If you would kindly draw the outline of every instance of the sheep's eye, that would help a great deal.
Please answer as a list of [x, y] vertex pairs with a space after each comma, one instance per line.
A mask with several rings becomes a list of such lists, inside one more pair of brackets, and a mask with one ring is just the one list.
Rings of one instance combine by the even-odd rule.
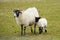
[[16, 16], [19, 17], [19, 13], [16, 13]]

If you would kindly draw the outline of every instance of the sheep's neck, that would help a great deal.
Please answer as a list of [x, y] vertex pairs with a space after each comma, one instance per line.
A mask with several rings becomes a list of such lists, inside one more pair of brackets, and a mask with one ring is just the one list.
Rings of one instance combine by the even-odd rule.
[[16, 17], [16, 21], [18, 25], [20, 25], [22, 21], [22, 15], [19, 15], [19, 17]]

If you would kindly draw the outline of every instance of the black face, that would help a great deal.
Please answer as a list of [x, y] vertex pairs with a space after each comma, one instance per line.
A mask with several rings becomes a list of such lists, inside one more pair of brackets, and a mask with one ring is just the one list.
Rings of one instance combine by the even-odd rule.
[[40, 18], [41, 17], [35, 17], [35, 22], [38, 22]]
[[23, 13], [19, 10], [14, 10], [14, 17], [19, 17], [19, 13]]
[[39, 33], [40, 35], [43, 31], [43, 27], [39, 27]]

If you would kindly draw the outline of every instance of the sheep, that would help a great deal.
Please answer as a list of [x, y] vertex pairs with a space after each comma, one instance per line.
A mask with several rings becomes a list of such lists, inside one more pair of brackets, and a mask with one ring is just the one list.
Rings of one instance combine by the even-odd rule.
[[[37, 8], [33, 7], [29, 8], [23, 11], [19, 10], [14, 10], [14, 16], [16, 19], [17, 24], [20, 25], [21, 25], [21, 34], [22, 36], [24, 30], [24, 36], [26, 34], [25, 29], [26, 31], [26, 26], [31, 26], [33, 23], [34, 25], [34, 35], [36, 32], [36, 25], [39, 19], [40, 18], [38, 13]], [[32, 27], [31, 28], [31, 33], [32, 31]], [[23, 27], [24, 25], [24, 29], [23, 31]]]
[[41, 18], [41, 16], [37, 24], [37, 25], [39, 28], [39, 33], [40, 35], [43, 31], [44, 28], [45, 32], [47, 32], [46, 28], [47, 26], [47, 22], [46, 18]]

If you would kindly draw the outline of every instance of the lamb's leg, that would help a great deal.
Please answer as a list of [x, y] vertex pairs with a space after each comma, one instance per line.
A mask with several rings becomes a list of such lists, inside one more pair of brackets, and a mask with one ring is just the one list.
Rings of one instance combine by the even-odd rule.
[[31, 33], [33, 33], [33, 30], [31, 26]]
[[46, 34], [47, 32], [47, 30], [45, 29]]
[[24, 36], [26, 33], [26, 27], [24, 27]]
[[40, 35], [43, 31], [43, 27], [39, 27], [39, 33]]
[[44, 29], [47, 34], [47, 30], [45, 25]]
[[21, 25], [21, 35], [23, 35], [23, 25]]

